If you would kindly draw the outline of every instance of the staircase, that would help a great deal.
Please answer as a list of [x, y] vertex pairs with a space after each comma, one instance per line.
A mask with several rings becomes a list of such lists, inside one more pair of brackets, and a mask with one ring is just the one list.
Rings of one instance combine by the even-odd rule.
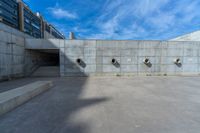
[[60, 75], [60, 73], [59, 66], [43, 66], [39, 67], [31, 76], [34, 77], [59, 77]]

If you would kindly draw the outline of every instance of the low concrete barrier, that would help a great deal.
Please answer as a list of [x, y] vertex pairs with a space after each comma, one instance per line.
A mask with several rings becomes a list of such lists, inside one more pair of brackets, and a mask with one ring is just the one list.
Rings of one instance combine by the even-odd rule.
[[51, 81], [38, 81], [18, 88], [11, 90], [10, 90], [6, 92], [0, 93], [0, 115], [1, 115], [7, 112], [24, 103], [34, 97], [45, 91], [47, 91], [53, 85]]

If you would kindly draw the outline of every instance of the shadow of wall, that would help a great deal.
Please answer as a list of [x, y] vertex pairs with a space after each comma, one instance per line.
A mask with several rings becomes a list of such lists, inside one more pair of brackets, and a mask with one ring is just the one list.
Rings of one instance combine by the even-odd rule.
[[[86, 122], [75, 122], [71, 119], [74, 114], [84, 108], [86, 108], [110, 100], [106, 97], [98, 98], [88, 98], [84, 99], [80, 97], [85, 89], [86, 84], [89, 80], [87, 76], [81, 68], [82, 66], [75, 62], [72, 58], [67, 57], [60, 47], [60, 54], [61, 58], [64, 58], [64, 62], [61, 61], [61, 63], [67, 63], [66, 67], [67, 66], [72, 65], [74, 70], [72, 75], [80, 75], [85, 77], [68, 78], [60, 78], [54, 79], [54, 83], [55, 87], [48, 92], [34, 99], [29, 102], [24, 106], [20, 107], [17, 111], [14, 111], [0, 118], [1, 123], [0, 124], [0, 129], [2, 129], [2, 132], [12, 132], [19, 133], [23, 132], [36, 133], [52, 133], [56, 132], [61, 133], [89, 133], [90, 124]], [[54, 46], [56, 44], [49, 41], [45, 43], [47, 43]], [[15, 119], [14, 123], [9, 123], [9, 121]], [[68, 69], [65, 69], [64, 74], [66, 71], [68, 75]], [[26, 51], [26, 52], [30, 52], [30, 49]], [[57, 41], [63, 41], [62, 39]], [[42, 56], [38, 56], [37, 58], [39, 58]], [[32, 57], [34, 60], [36, 57]], [[24, 114], [22, 115], [16, 115], [18, 114]], [[39, 59], [38, 62], [39, 64]]]

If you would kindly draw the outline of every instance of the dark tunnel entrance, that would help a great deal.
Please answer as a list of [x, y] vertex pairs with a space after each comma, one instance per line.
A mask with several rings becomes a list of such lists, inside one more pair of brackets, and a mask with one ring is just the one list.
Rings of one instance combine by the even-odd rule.
[[59, 50], [57, 49], [44, 49], [42, 50], [30, 50], [31, 56], [30, 56], [31, 58], [32, 68], [34, 68], [31, 73], [30, 76], [37, 77], [59, 77], [60, 75], [60, 61]]
[[38, 53], [39, 51], [41, 55], [42, 53], [41, 60], [42, 58], [41, 66], [59, 66], [60, 64], [59, 54], [59, 50], [58, 50], [52, 49], [54, 50], [38, 50]]

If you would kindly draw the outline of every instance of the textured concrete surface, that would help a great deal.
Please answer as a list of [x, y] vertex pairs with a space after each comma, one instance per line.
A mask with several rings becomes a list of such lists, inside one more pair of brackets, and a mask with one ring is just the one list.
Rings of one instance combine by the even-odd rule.
[[51, 81], [39, 81], [29, 84], [7, 91], [0, 93], [0, 115], [4, 114], [9, 111], [10, 111], [20, 105], [24, 103], [38, 95], [45, 91], [47, 91], [51, 87], [53, 86]]
[[[53, 39], [47, 40], [42, 40], [26, 39], [26, 49], [60, 49], [60, 76], [70, 76], [95, 75], [158, 75], [200, 75], [200, 42], [192, 42], [164, 41], [133, 41], [129, 40], [119, 41], [112, 40], [108, 41], [104, 40], [57, 40]], [[151, 65], [147, 65], [143, 62], [147, 57], [150, 61]], [[112, 59], [116, 59], [118, 63], [117, 67], [111, 63]], [[81, 59], [85, 65], [83, 66], [77, 63], [77, 59]], [[180, 64], [175, 64], [173, 60], [180, 59]]]
[[0, 23], [0, 80], [5, 80], [9, 79], [14, 78], [24, 77], [25, 73], [24, 69], [25, 65], [25, 56], [25, 38], [33, 38], [19, 31], [4, 24]]
[[[45, 62], [45, 58], [50, 58], [47, 51], [51, 50], [55, 50], [59, 51], [60, 57], [60, 76], [76, 76], [99, 75], [144, 75], [155, 75], [159, 76], [168, 75], [200, 75], [200, 42], [196, 41], [149, 41], [115, 40], [70, 40], [48, 39], [49, 40], [31, 38], [18, 31], [0, 24], [0, 80], [9, 79], [20, 77], [28, 76], [31, 74]], [[112, 59], [116, 59], [119, 65], [114, 65], [111, 63]], [[150, 61], [149, 66], [143, 62], [147, 57]], [[77, 63], [77, 59], [81, 59], [83, 63], [82, 65]], [[181, 63], [177, 65], [173, 61], [179, 59]], [[42, 50], [47, 52], [45, 54], [40, 52]]]
[[[46, 54], [39, 51], [25, 50], [25, 38], [33, 38], [17, 30], [5, 25], [1, 23], [0, 24], [0, 81], [2, 80], [6, 80], [14, 78], [20, 78], [26, 76], [28, 76], [40, 66], [46, 62], [44, 59], [45, 58], [47, 59], [52, 57], [48, 56]], [[50, 45], [46, 45], [47, 48]], [[38, 46], [37, 44], [32, 45], [35, 46], [33, 45]]]
[[[36, 51], [25, 49], [25, 42], [26, 44], [25, 38], [33, 39], [34, 38], [26, 34], [8, 26], [4, 24], [0, 23], [0, 81], [3, 80], [7, 80], [29, 76], [38, 68], [46, 63], [49, 63], [46, 61], [50, 59], [47, 59], [52, 57], [43, 52], [38, 51], [40, 50], [34, 50]], [[32, 44], [33, 48], [39, 46], [43, 47], [41, 49], [47, 48], [51, 48], [51, 43], [51, 42], [55, 42], [56, 39], [51, 39], [47, 40], [44, 40], [35, 44], [34, 42], [28, 42]], [[58, 46], [54, 47], [53, 46], [52, 49], [58, 48]], [[50, 44], [50, 45], [41, 45], [43, 44]], [[51, 38], [50, 36], [46, 38]], [[50, 43], [45, 43], [48, 42]]]
[[200, 129], [200, 81], [200, 77], [120, 77], [99, 77], [81, 78], [76, 77], [72, 78], [42, 78], [26, 79], [1, 83], [0, 84], [0, 89], [2, 88], [6, 89], [10, 85], [15, 85], [19, 86], [25, 82], [31, 82], [35, 80], [52, 80], [55, 86], [47, 92], [33, 99], [27, 103], [12, 111], [0, 117], [0, 129], [1, 133], [20, 133], [24, 132], [33, 133], [134, 133], [199, 133]]
[[14, 78], [20, 78], [29, 75], [42, 64], [44, 64], [44, 57], [46, 57], [48, 58], [45, 54], [37, 51], [25, 50], [25, 38], [32, 38], [30, 36], [19, 31], [4, 24], [0, 23], [0, 81], [2, 80], [6, 80]]
[[[200, 72], [200, 63], [199, 65], [200, 57], [199, 53], [200, 49], [200, 42], [178, 42], [156, 41], [120, 41], [88, 40], [66, 40], [65, 43], [64, 48], [61, 47], [61, 64], [61, 74], [66, 76], [76, 74], [78, 71], [87, 75], [142, 75], [183, 75], [187, 74], [192, 75], [198, 75]], [[86, 65], [83, 67], [77, 64], [76, 59], [81, 58]], [[143, 61], [146, 57], [150, 60], [151, 66], [146, 65]], [[119, 64], [120, 65], [116, 66], [111, 63], [112, 59], [116, 59]], [[175, 59], [181, 59], [181, 65], [176, 65], [174, 62]]]
[[0, 80], [12, 77], [23, 77], [24, 75], [24, 63], [25, 57], [24, 50], [24, 38], [11, 33], [0, 30]]
[[31, 76], [32, 77], [60, 77], [60, 73], [59, 66], [41, 66], [43, 67], [39, 67]]

